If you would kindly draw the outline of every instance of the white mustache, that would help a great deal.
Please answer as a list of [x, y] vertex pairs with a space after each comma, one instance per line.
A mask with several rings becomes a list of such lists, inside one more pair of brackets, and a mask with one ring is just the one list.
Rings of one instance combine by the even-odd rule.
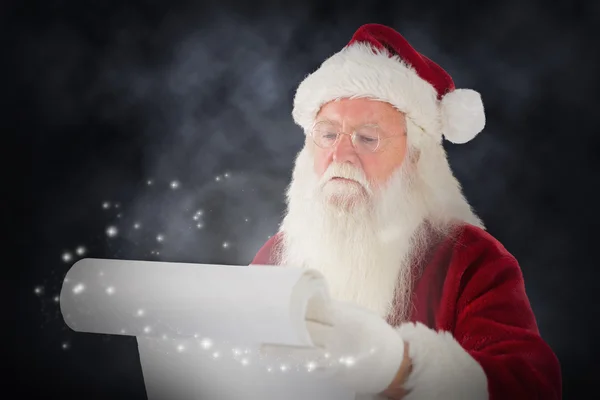
[[334, 178], [341, 178], [345, 179], [352, 180], [358, 183], [366, 189], [368, 193], [372, 193], [371, 185], [367, 179], [363, 171], [347, 163], [343, 164], [331, 164], [327, 169], [323, 175], [320, 180], [320, 186], [324, 185], [329, 181]]

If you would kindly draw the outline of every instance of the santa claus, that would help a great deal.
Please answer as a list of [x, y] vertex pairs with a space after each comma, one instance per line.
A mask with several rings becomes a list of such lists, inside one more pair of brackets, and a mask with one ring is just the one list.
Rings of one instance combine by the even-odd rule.
[[470, 89], [455, 89], [452, 79], [442, 68], [417, 51], [396, 31], [383, 25], [371, 24], [360, 27], [346, 47], [329, 58], [300, 84], [294, 99], [293, 118], [306, 134], [305, 145], [298, 154], [287, 194], [287, 211], [279, 232], [260, 249], [252, 264], [299, 266], [319, 270], [327, 279], [332, 298], [342, 302], [334, 320], [324, 324], [337, 332], [322, 342], [338, 345], [348, 333], [359, 347], [371, 346], [370, 356], [340, 375], [342, 381], [360, 393], [371, 393], [394, 399], [557, 399], [561, 397], [561, 375], [557, 358], [541, 337], [524, 286], [522, 273], [516, 259], [484, 229], [482, 222], [472, 210], [450, 168], [441, 142], [443, 138], [459, 144], [473, 139], [484, 127], [485, 119], [480, 94]]

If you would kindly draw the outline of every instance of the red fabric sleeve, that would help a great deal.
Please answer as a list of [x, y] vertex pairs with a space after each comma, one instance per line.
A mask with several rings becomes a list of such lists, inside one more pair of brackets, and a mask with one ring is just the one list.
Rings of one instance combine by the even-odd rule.
[[[561, 375], [559, 361], [550, 347], [540, 336], [534, 314], [526, 293], [521, 269], [516, 259], [488, 234], [469, 229], [460, 241], [468, 246], [457, 245], [447, 278], [454, 281], [455, 293], [446, 293], [456, 298], [454, 337], [462, 346], [483, 368], [487, 377], [490, 400], [511, 399], [542, 399], [547, 400], [560, 399], [562, 395]], [[469, 265], [460, 269], [459, 265]]]
[[272, 251], [275, 244], [280, 238], [280, 234], [278, 233], [270, 238], [258, 251], [250, 265], [273, 265], [272, 255]]

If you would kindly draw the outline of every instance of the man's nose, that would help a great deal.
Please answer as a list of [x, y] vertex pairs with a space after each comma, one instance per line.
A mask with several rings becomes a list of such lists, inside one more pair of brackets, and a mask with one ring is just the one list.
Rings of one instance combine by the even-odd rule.
[[345, 134], [341, 134], [338, 140], [333, 149], [333, 161], [340, 163], [348, 162], [354, 165], [358, 165], [358, 156], [354, 147], [350, 136]]

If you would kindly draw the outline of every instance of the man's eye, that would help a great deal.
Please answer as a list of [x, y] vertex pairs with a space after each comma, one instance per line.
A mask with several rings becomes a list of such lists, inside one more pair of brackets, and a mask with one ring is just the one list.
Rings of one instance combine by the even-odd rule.
[[371, 144], [377, 141], [377, 137], [370, 136], [364, 135], [359, 135], [358, 137], [360, 142], [367, 144]]

